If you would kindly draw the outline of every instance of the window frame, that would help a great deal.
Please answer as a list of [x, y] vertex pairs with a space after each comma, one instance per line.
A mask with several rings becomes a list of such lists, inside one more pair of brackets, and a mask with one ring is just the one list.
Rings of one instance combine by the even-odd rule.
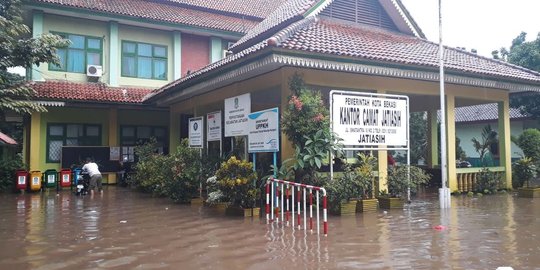
[[[121, 65], [120, 69], [122, 78], [123, 77], [152, 80], [159, 80], [168, 81], [168, 69], [169, 71], [168, 64], [169, 66], [168, 57], [168, 46], [164, 45], [147, 43], [145, 42], [140, 42], [128, 40], [122, 40], [121, 45], [121, 59], [120, 61]], [[138, 71], [138, 58], [143, 56], [138, 55], [138, 50], [139, 44], [147, 45], [151, 45], [151, 53], [152, 55], [148, 58], [151, 58], [151, 77], [149, 78], [140, 77], [137, 75]], [[134, 76], [130, 75], [124, 73], [123, 60], [124, 57], [134, 57], [134, 68], [135, 74]], [[165, 60], [165, 78], [160, 78], [156, 77], [154, 65], [154, 60]], [[124, 44], [130, 43], [135, 45], [135, 50], [132, 54], [124, 51]], [[160, 47], [165, 49], [165, 57], [155, 55], [154, 47]]]
[[[99, 53], [100, 57], [100, 63], [99, 65], [103, 66], [104, 61], [103, 56], [104, 46], [103, 37], [84, 35], [72, 33], [60, 32], [54, 31], [50, 31], [51, 35], [52, 34], [58, 35], [65, 39], [69, 39], [69, 35], [80, 36], [84, 38], [84, 49], [75, 48], [71, 48], [73, 50], [81, 50], [84, 54], [84, 58], [83, 71], [81, 72], [72, 71], [68, 71], [67, 62], [68, 64], [68, 52], [70, 49], [70, 46], [59, 48], [57, 50], [66, 50], [65, 59], [65, 63], [61, 63], [59, 68], [55, 65], [51, 63], [48, 64], [49, 71], [67, 72], [72, 73], [82, 74], [86, 74], [86, 69], [88, 64], [88, 60], [87, 53]], [[100, 41], [100, 48], [102, 49], [97, 49], [89, 48], [88, 44], [90, 39], [96, 39]], [[64, 67], [61, 66], [64, 65]]]
[[[68, 137], [67, 132], [67, 127], [70, 125], [78, 125], [82, 126], [83, 135], [76, 137], [78, 141], [77, 146], [101, 146], [102, 142], [103, 135], [102, 130], [102, 124], [92, 124], [70, 123], [47, 123], [46, 132], [46, 163], [61, 163], [61, 157], [60, 160], [54, 160], [50, 159], [50, 141], [54, 140], [57, 141], [62, 140], [62, 146], [66, 146], [66, 140], [76, 138], [74, 137]], [[63, 130], [62, 135], [50, 135], [51, 126], [62, 126]], [[87, 127], [98, 127], [98, 136], [87, 136]], [[89, 145], [84, 142], [89, 141], [88, 137], [99, 141], [99, 145]]]

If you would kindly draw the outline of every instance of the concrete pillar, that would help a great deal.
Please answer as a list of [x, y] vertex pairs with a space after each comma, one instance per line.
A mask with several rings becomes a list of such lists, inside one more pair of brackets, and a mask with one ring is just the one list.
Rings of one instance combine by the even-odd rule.
[[108, 69], [109, 77], [109, 86], [119, 86], [119, 73], [120, 67], [119, 54], [120, 56], [119, 42], [118, 23], [112, 20], [109, 24], [109, 65]]
[[174, 80], [180, 79], [181, 77], [181, 67], [182, 59], [181, 50], [182, 52], [181, 45], [181, 33], [177, 31], [173, 31], [173, 62]]
[[439, 159], [439, 151], [438, 147], [439, 143], [438, 132], [438, 114], [437, 110], [427, 111], [428, 132], [427, 136], [428, 144], [428, 152], [427, 163], [430, 168], [434, 168], [435, 166], [439, 164], [438, 157]]
[[180, 117], [180, 113], [174, 112], [172, 108], [169, 111], [169, 152], [171, 153], [175, 152], [177, 147], [178, 147], [180, 140], [180, 123], [181, 119]]
[[451, 192], [457, 191], [457, 174], [455, 161], [456, 159], [455, 143], [456, 139], [455, 124], [455, 97], [452, 95], [447, 95], [446, 100], [446, 114], [447, 136], [447, 152], [448, 174], [448, 182], [449, 188]]
[[[388, 183], [387, 179], [388, 173], [388, 151], [386, 150], [378, 150], [377, 152], [378, 168], [378, 191], [381, 192], [388, 192]], [[385, 94], [387, 92], [382, 90], [378, 90], [377, 93], [381, 94]], [[386, 148], [386, 146], [380, 146], [380, 148]]]
[[[32, 33], [33, 38], [39, 38], [43, 33], [43, 12], [41, 11], [36, 10], [33, 12]], [[39, 71], [39, 67], [35, 64], [33, 64], [31, 73], [32, 75], [32, 80], [35, 81], [42, 81], [43, 79], [41, 74]]]
[[222, 39], [217, 37], [211, 37], [210, 40], [210, 63], [213, 63], [222, 59], [223, 54], [223, 50]]
[[[108, 132], [108, 143], [109, 147], [118, 147], [119, 145], [119, 138], [118, 133], [119, 129], [118, 122], [118, 110], [115, 108], [110, 108], [109, 111]], [[114, 173], [107, 175], [108, 184], [116, 184], [117, 182], [117, 175]]]
[[30, 171], [36, 170], [40, 170], [40, 161], [46, 159], [46, 157], [41, 155], [42, 154], [41, 149], [41, 136], [42, 138], [41, 129], [41, 113], [34, 112], [31, 116], [30, 139], [30, 158], [29, 156], [30, 163], [29, 167]]
[[505, 175], [504, 179], [507, 188], [512, 188], [511, 153], [511, 134], [510, 125], [509, 106], [509, 102], [507, 98], [505, 101], [498, 102], [498, 126], [499, 144], [499, 148], [500, 166], [505, 168]]

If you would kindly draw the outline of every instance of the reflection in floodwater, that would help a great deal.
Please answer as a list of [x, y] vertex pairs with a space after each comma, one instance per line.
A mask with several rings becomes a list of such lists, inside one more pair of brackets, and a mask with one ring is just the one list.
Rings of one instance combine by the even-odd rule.
[[174, 204], [165, 199], [154, 198], [124, 188], [108, 187], [103, 197], [79, 197], [72, 195], [69, 191], [0, 195], [0, 269], [274, 269], [418, 269], [495, 269], [500, 266], [511, 266], [515, 269], [534, 269], [540, 265], [540, 233], [540, 199], [517, 198], [510, 193], [479, 198], [453, 197], [451, 209], [440, 211], [436, 197], [425, 196], [418, 198], [404, 209], [361, 214], [351, 217], [330, 217], [328, 238], [281, 224], [266, 224], [264, 220], [223, 217], [204, 207]]

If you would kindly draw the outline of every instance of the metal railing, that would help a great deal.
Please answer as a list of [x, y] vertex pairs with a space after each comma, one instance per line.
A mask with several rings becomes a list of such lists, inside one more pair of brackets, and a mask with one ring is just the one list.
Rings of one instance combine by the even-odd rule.
[[[313, 216], [313, 206], [315, 205], [316, 223], [315, 221], [317, 234], [320, 234], [320, 197], [322, 192], [323, 232], [326, 237], [328, 233], [327, 214], [327, 196], [325, 188], [292, 182], [272, 178], [268, 178], [266, 185], [266, 217], [267, 223], [274, 222], [285, 224], [287, 226], [291, 225], [295, 227], [295, 220], [297, 228], [302, 230], [302, 223], [304, 230], [308, 230], [308, 219], [309, 221], [309, 230], [313, 232], [314, 223]], [[315, 204], [312, 198], [315, 197]], [[309, 217], [306, 216], [309, 210]], [[296, 212], [296, 221], [295, 219]]]

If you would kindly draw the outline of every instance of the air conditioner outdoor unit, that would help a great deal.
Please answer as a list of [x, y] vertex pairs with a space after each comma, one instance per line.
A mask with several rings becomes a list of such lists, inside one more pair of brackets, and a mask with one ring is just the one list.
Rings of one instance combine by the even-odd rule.
[[86, 70], [87, 76], [92, 77], [101, 77], [103, 72], [102, 71], [102, 66], [98, 65], [87, 65], [87, 69]]

